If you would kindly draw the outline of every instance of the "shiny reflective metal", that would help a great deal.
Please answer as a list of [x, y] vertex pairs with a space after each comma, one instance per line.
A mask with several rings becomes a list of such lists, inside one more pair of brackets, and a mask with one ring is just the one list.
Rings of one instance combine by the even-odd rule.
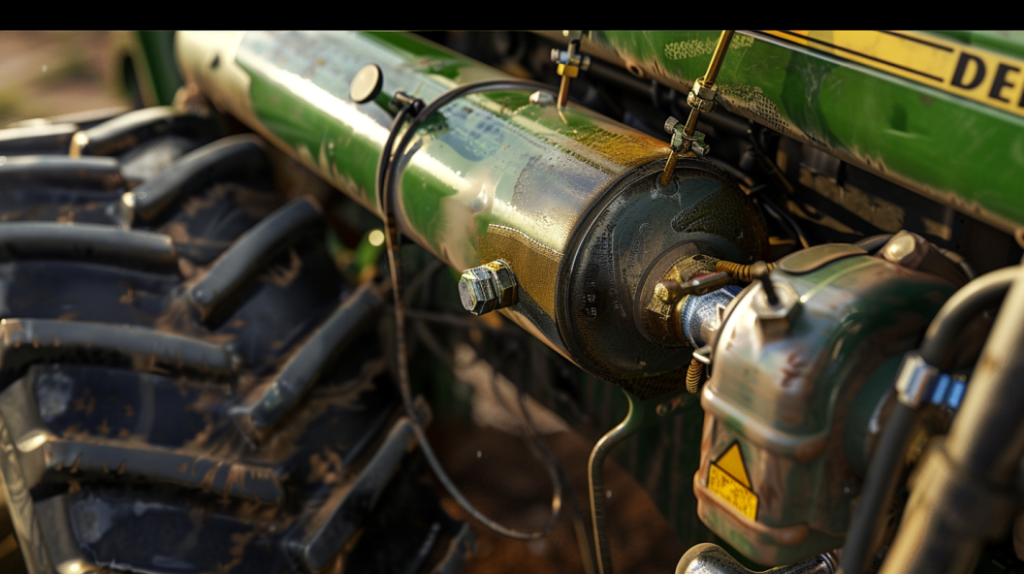
[[916, 352], [911, 352], [906, 355], [896, 380], [896, 388], [900, 402], [913, 408], [917, 408], [924, 400], [926, 395], [941, 374], [937, 368], [929, 364]]
[[549, 106], [555, 103], [555, 98], [549, 92], [541, 91], [536, 91], [531, 94], [529, 98], [530, 103], [541, 106]]
[[711, 112], [715, 107], [715, 99], [717, 92], [715, 88], [704, 84], [704, 77], [696, 79], [693, 86], [687, 97], [687, 102], [689, 106], [703, 113]]
[[[687, 102], [691, 109], [683, 131], [683, 144], [679, 154], [686, 155], [695, 155], [703, 158], [709, 151], [703, 143], [703, 135], [696, 131], [696, 123], [701, 112], [713, 110], [715, 93], [713, 87], [715, 82], [734, 32], [730, 30], [723, 30], [711, 59], [706, 75], [696, 80], [687, 98]], [[702, 97], [711, 97], [711, 102], [707, 101]], [[695, 144], [699, 144], [695, 149]]]
[[591, 60], [589, 56], [579, 54], [581, 31], [564, 31], [563, 33], [569, 40], [568, 50], [562, 50], [552, 49], [551, 60], [557, 64], [557, 73], [562, 77], [558, 95], [558, 108], [563, 107], [567, 103], [569, 80], [578, 76], [580, 71], [585, 71], [589, 68]]
[[494, 310], [511, 306], [516, 302], [516, 283], [514, 275], [510, 267], [504, 261], [494, 261], [481, 266], [465, 270], [459, 280], [458, 287], [461, 301], [465, 309], [475, 315], [481, 315]]
[[948, 280], [955, 285], [963, 285], [974, 272], [969, 266], [965, 268], [959, 264], [963, 258], [955, 254], [951, 255], [944, 254], [942, 250], [921, 236], [905, 230], [901, 230], [892, 237], [879, 251], [879, 255], [885, 259], [911, 269], [915, 269], [940, 276]]
[[880, 251], [880, 255], [887, 260], [911, 268], [917, 268], [918, 264], [924, 259], [930, 249], [928, 241], [918, 235], [902, 229], [892, 237]]
[[731, 275], [725, 272], [718, 272], [697, 277], [681, 284], [680, 288], [684, 294], [700, 295], [708, 293], [724, 287], [733, 281]]
[[[685, 553], [678, 564], [676, 570], [676, 574], [755, 574], [755, 572], [743, 567], [739, 562], [720, 547], [711, 543], [703, 543], [695, 546]], [[760, 574], [834, 574], [836, 570], [836, 561], [828, 552], [795, 564], [769, 569]]]
[[660, 182], [662, 187], [668, 186], [677, 163], [680, 151], [683, 145], [684, 127], [676, 117], [669, 116], [665, 122], [664, 126], [664, 130], [672, 136], [669, 144], [670, 154], [666, 162]]

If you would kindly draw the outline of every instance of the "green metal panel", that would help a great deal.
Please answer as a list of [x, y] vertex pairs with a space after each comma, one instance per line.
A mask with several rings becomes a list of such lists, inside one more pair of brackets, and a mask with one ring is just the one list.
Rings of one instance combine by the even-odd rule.
[[[716, 82], [725, 108], [822, 149], [1010, 232], [1024, 223], [1024, 195], [1018, 191], [1024, 168], [1024, 119], [912, 81], [755, 32], [739, 32], [734, 38]], [[592, 48], [628, 62], [671, 85], [685, 86], [705, 73], [719, 31], [591, 31], [589, 37]], [[945, 33], [946, 38], [983, 46], [1014, 56], [1024, 54], [1022, 34], [984, 33]]]

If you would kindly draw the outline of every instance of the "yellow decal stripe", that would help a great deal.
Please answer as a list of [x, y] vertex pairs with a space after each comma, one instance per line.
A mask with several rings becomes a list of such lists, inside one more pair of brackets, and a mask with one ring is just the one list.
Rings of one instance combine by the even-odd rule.
[[766, 34], [878, 70], [933, 87], [1024, 118], [1024, 61], [990, 51], [911, 31], [838, 31], [764, 30]]

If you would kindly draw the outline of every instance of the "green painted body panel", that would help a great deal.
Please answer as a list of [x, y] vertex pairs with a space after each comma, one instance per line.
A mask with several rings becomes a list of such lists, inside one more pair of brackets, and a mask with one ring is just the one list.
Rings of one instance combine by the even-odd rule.
[[930, 34], [967, 45], [989, 49], [1013, 57], [1024, 58], [1024, 31], [931, 31]]
[[[1019, 187], [1024, 171], [1024, 119], [929, 87], [761, 34], [738, 31], [725, 58], [716, 85], [725, 108], [818, 147], [1008, 231], [1024, 224], [1024, 196]], [[672, 85], [687, 85], [705, 73], [719, 31], [590, 31], [590, 41]], [[1014, 56], [1024, 55], [1024, 37], [1019, 33], [974, 32], [970, 33], [944, 33], [948, 39], [979, 45]]]

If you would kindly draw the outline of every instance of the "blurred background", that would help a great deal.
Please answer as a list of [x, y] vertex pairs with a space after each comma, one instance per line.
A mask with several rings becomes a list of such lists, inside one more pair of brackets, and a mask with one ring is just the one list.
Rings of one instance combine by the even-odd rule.
[[0, 100], [0, 126], [24, 119], [106, 108], [130, 109], [135, 103], [136, 94], [124, 85], [124, 59], [118, 57], [118, 46], [124, 46], [124, 33], [97, 31], [56, 31], [52, 32], [0, 31]]

